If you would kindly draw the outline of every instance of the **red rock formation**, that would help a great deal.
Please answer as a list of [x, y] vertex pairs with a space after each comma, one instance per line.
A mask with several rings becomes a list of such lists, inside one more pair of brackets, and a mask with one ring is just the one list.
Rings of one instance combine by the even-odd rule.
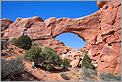
[[71, 32], [76, 34], [80, 37], [84, 39], [87, 43], [87, 45], [81, 50], [85, 50], [89, 51], [89, 54], [92, 60], [97, 64], [98, 64], [97, 68], [98, 72], [109, 72], [115, 74], [120, 74], [120, 45], [121, 41], [120, 36], [120, 29], [121, 31], [120, 24], [120, 9], [121, 5], [120, 0], [110, 0], [112, 1], [107, 1], [105, 5], [101, 7], [98, 11], [88, 16], [79, 18], [50, 18], [44, 21], [40, 18], [39, 17], [25, 18], [21, 18], [17, 19], [14, 23], [10, 24], [8, 29], [4, 31], [4, 34], [2, 38], [6, 38], [10, 39], [18, 37], [24, 33], [25, 33], [30, 36], [33, 40], [33, 41], [42, 45], [50, 46], [56, 50], [59, 54], [67, 53], [67, 52], [69, 49], [65, 47], [62, 43], [54, 39], [54, 38], [60, 34], [67, 32]]
[[6, 30], [9, 26], [9, 25], [13, 23], [14, 22], [5, 18], [0, 20], [1, 22], [1, 31], [2, 31]]
[[108, 3], [107, 2], [108, 8], [106, 10], [100, 9], [102, 14], [101, 14], [99, 27], [100, 29], [100, 33], [99, 31], [98, 37], [97, 35], [95, 40], [96, 44], [96, 45], [91, 44], [89, 47], [87, 46], [89, 50], [91, 50], [92, 59], [97, 62], [98, 66], [97, 70], [100, 72], [107, 72], [116, 74], [120, 74], [120, 60], [117, 59], [120, 59], [120, 45], [121, 41], [120, 36], [120, 29], [121, 31], [120, 24], [120, 8], [121, 4], [120, 4], [119, 0], [115, 0], [113, 1], [112, 1]]
[[99, 0], [97, 1], [97, 5], [100, 9], [101, 8], [106, 4], [106, 1]]

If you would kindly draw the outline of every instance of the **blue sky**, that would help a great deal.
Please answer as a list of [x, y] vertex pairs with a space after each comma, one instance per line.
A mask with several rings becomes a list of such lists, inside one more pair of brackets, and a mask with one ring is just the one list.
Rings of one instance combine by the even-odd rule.
[[[18, 1], [20, 2], [14, 1], [15, 2], [10, 2], [6, 1], [8, 2], [2, 2], [2, 18], [7, 18], [11, 20], [15, 21], [15, 19], [19, 17], [21, 18], [28, 17], [39, 16], [45, 20], [46, 19], [52, 17], [60, 18], [65, 17], [72, 18], [76, 18], [88, 15], [93, 13], [97, 11], [98, 9], [96, 3], [96, 1], [75, 1], [77, 2], [72, 1], [68, 2], [64, 1], [60, 2], [59, 1], [55, 2], [51, 1], [53, 2], [45, 2], [47, 1], [40, 2], [42, 1], [38, 2], [37, 1], [33, 2], [35, 1], [29, 2], [26, 1], [22, 2]], [[80, 48], [84, 46], [85, 45], [83, 40], [78, 37], [78, 36], [74, 34], [74, 35], [70, 33], [66, 33], [62, 34], [56, 37], [56, 39], [61, 40], [59, 41], [65, 42], [63, 43], [73, 48]], [[77, 39], [78, 38], [80, 39]]]

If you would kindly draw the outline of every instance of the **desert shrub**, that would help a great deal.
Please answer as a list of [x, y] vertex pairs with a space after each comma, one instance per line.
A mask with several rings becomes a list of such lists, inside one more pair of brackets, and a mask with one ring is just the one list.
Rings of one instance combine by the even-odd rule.
[[88, 69], [83, 69], [83, 73], [86, 77], [90, 77], [91, 76], [97, 75], [97, 74], [96, 70]]
[[64, 69], [68, 69], [70, 62], [68, 59], [64, 59], [62, 62], [62, 68]]
[[30, 61], [36, 62], [39, 61], [37, 62], [42, 61], [38, 59], [42, 57], [39, 57], [42, 55], [39, 55], [43, 52], [42, 51], [40, 47], [38, 46], [32, 46], [30, 50], [26, 52], [26, 55], [25, 55], [27, 59], [31, 60]]
[[44, 60], [42, 64], [44, 65], [45, 64], [46, 65], [47, 63], [47, 67], [45, 68], [50, 69], [50, 67], [59, 66], [61, 66], [62, 62], [61, 58], [59, 56], [52, 48], [47, 47], [43, 47], [42, 50], [42, 52]]
[[8, 43], [7, 44], [7, 40], [1, 40], [1, 50], [3, 50]]
[[110, 73], [101, 73], [100, 75], [100, 79], [106, 81], [121, 81], [121, 76], [116, 76]]
[[17, 42], [17, 38], [13, 38], [11, 41], [11, 44], [15, 45], [16, 47], [18, 43]]
[[84, 55], [83, 59], [81, 63], [81, 68], [82, 66], [81, 71], [81, 76], [83, 80], [94, 80], [94, 76], [98, 75], [97, 74], [96, 70], [94, 65], [92, 65], [91, 60], [88, 55], [88, 52], [84, 52]]
[[22, 60], [19, 56], [19, 58], [9, 60], [1, 59], [1, 76], [2, 80], [5, 80], [9, 78], [10, 79], [13, 75], [17, 74], [21, 74], [24, 70], [24, 66], [22, 62]]
[[20, 48], [25, 49], [27, 50], [31, 48], [32, 44], [32, 42], [31, 38], [27, 35], [21, 35], [18, 39], [14, 38], [13, 38], [11, 42], [12, 42], [12, 44]]
[[37, 46], [35, 46], [31, 47], [31, 49], [26, 53], [26, 57], [30, 60], [34, 62], [35, 62], [36, 65], [39, 65], [43, 67], [47, 70], [52, 70], [56, 67], [61, 65], [62, 61], [59, 56], [60, 55], [56, 55], [58, 54], [52, 49], [48, 47], [45, 47], [41, 48]]
[[62, 73], [60, 74], [62, 78], [66, 80], [70, 80], [70, 76], [69, 78], [66, 73]]
[[90, 81], [94, 81], [95, 80], [94, 76], [97, 76], [97, 74], [96, 70], [85, 68], [84, 68], [79, 71], [80, 73], [80, 79]]
[[95, 67], [92, 63], [91, 65], [91, 60], [87, 54], [88, 54], [88, 52], [84, 52], [84, 57], [82, 61], [82, 66], [81, 64], [82, 68], [91, 69], [95, 69]]

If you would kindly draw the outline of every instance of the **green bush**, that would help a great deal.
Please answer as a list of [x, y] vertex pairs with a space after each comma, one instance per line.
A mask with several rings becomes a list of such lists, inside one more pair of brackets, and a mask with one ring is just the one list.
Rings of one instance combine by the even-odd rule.
[[17, 38], [13, 38], [11, 41], [11, 44], [15, 45], [16, 47], [18, 43], [17, 42]]
[[64, 59], [62, 63], [62, 68], [64, 69], [68, 69], [70, 63], [68, 59]]
[[1, 60], [1, 76], [2, 80], [10, 79], [13, 75], [17, 74], [21, 74], [24, 70], [24, 64], [22, 63], [22, 59], [21, 58], [17, 58], [15, 59], [8, 60], [2, 59]]
[[20, 48], [25, 49], [27, 50], [31, 48], [32, 44], [32, 42], [31, 38], [27, 35], [21, 35], [18, 39], [14, 38], [12, 40], [12, 44]]
[[70, 78], [65, 74], [67, 73], [61, 73], [61, 77], [66, 80], [70, 80]]
[[59, 55], [56, 54], [54, 50], [48, 47], [45, 47], [41, 48], [37, 46], [35, 46], [31, 47], [31, 49], [26, 53], [26, 57], [30, 60], [32, 61], [37, 65], [39, 65], [43, 67], [47, 70], [53, 70], [53, 68], [54, 68], [61, 65], [62, 64], [62, 60], [60, 59]]
[[95, 66], [91, 64], [91, 60], [87, 54], [88, 54], [88, 52], [84, 52], [84, 57], [82, 61], [82, 66], [81, 64], [82, 68], [92, 69], [95, 69]]
[[42, 58], [41, 57], [42, 50], [41, 49], [39, 46], [32, 46], [30, 50], [26, 52], [26, 59], [27, 57], [30, 61], [37, 62], [42, 61], [38, 59]]
[[42, 53], [46, 55], [44, 55], [45, 57], [45, 61], [43, 62], [48, 63], [52, 63], [54, 65], [60, 66], [62, 63], [62, 61], [58, 54], [51, 48], [47, 47], [43, 47], [42, 49]]
[[121, 81], [121, 76], [116, 76], [110, 73], [101, 73], [100, 75], [100, 79], [106, 81]]
[[7, 40], [1, 40], [1, 50], [3, 50], [8, 43], [7, 44]]

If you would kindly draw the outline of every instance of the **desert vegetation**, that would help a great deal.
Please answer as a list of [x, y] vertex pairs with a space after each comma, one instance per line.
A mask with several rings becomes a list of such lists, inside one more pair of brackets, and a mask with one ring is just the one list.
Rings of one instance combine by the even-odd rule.
[[27, 35], [23, 35], [25, 34], [22, 35], [18, 38], [13, 38], [11, 42], [12, 42], [12, 44], [20, 48], [25, 49], [27, 50], [31, 48], [32, 44], [32, 42], [31, 38]]
[[70, 80], [70, 77], [66, 75], [68, 74], [64, 73], [61, 73], [61, 77], [66, 80]]
[[[95, 67], [91, 62], [91, 60], [89, 56], [87, 51], [84, 51], [83, 54], [83, 59], [80, 61], [81, 67], [78, 67], [79, 70], [74, 72], [75, 73], [70, 74], [70, 64], [71, 60], [67, 59], [68, 58], [61, 59], [59, 55], [51, 48], [48, 46], [41, 46], [34, 44], [33, 43], [29, 36], [25, 35], [21, 35], [17, 40], [16, 38], [12, 39], [11, 44], [17, 46], [15, 47], [21, 48], [25, 50], [24, 58], [22, 57], [18, 57], [14, 59], [7, 60], [3, 59], [1, 60], [2, 70], [2, 80], [9, 80], [15, 78], [16, 75], [20, 75], [24, 72], [25, 72], [23, 61], [30, 61], [28, 62], [34, 63], [34, 68], [40, 68], [38, 69], [47, 71], [51, 72], [54, 71], [59, 70], [59, 69], [63, 71], [59, 71], [60, 75], [63, 79], [68, 80], [74, 79], [74, 76], [77, 77], [77, 80], [85, 80], [89, 81], [93, 80], [94, 81], [97, 74], [96, 68]], [[115, 76], [111, 74], [100, 74], [100, 79], [106, 81], [111, 81], [115, 80], [119, 81], [120, 80], [120, 76]], [[3, 49], [4, 43], [4, 41], [1, 46], [2, 50]], [[33, 64], [31, 68], [33, 69]]]
[[33, 46], [33, 48], [32, 46], [30, 50], [26, 52], [26, 57], [31, 61], [35, 63], [35, 65], [41, 66], [45, 68], [47, 70], [51, 70], [55, 68], [56, 66], [60, 66], [62, 62], [61, 61], [60, 57], [54, 52], [54, 50], [48, 47], [44, 47], [42, 48], [38, 46]]
[[[34, 63], [34, 67], [35, 69], [39, 68], [40, 70], [44, 70], [50, 72], [55, 72], [55, 71], [60, 69], [59, 73], [61, 77], [65, 80], [72, 80], [70, 79], [79, 80], [92, 81], [96, 80], [97, 72], [95, 67], [91, 62], [91, 60], [89, 56], [87, 51], [84, 51], [83, 54], [83, 58], [80, 62], [80, 67], [76, 68], [79, 70], [72, 72], [71, 73], [71, 69], [70, 64], [71, 60], [66, 58], [62, 59], [60, 58], [59, 54], [56, 53], [55, 50], [54, 50], [48, 46], [40, 46], [36, 44], [33, 44], [33, 43], [30, 37], [26, 35], [21, 35], [17, 40], [16, 38], [12, 39], [11, 44], [16, 46], [16, 47], [24, 49], [25, 51], [24, 57], [16, 57], [18, 58], [8, 60], [2, 59], [1, 60], [2, 70], [1, 68], [2, 76], [2, 80], [11, 80], [16, 78], [16, 74], [17, 76], [21, 76], [25, 71], [27, 75], [30, 74], [30, 76], [35, 77], [26, 71], [26, 70], [24, 66], [23, 61]], [[120, 76], [116, 76], [112, 74], [107, 74], [103, 73], [99, 76], [101, 80], [108, 81], [120, 81], [121, 79], [121, 77]], [[2, 42], [1, 47], [1, 49], [4, 49], [4, 42]], [[31, 67], [33, 70], [33, 63]], [[36, 80], [38, 80], [37, 78]]]
[[93, 80], [94, 78], [93, 77], [97, 75], [97, 73], [95, 67], [91, 62], [91, 60], [88, 55], [88, 52], [84, 51], [84, 55], [81, 65], [81, 73], [82, 79], [87, 80]]
[[45, 69], [50, 71], [51, 70], [52, 70], [57, 67], [61, 67], [61, 65], [63, 69], [67, 69], [69, 65], [69, 64], [68, 60], [64, 59], [66, 60], [62, 60], [59, 56], [52, 48], [46, 47], [32, 46], [30, 50], [29, 48], [29, 52], [28, 50], [25, 55], [27, 59], [28, 59], [32, 62], [34, 62], [35, 66], [40, 66], [45, 68]]
[[70, 60], [69, 60], [65, 58], [65, 59], [62, 60], [62, 68], [64, 69], [68, 69], [70, 62]]
[[94, 71], [95, 67], [92, 63], [91, 65], [91, 60], [88, 55], [88, 52], [84, 51], [84, 57], [82, 61], [81, 67], [84, 69], [93, 69]]
[[6, 79], [10, 80], [13, 76], [14, 78], [14, 75], [21, 74], [23, 71], [24, 73], [24, 65], [22, 61], [22, 59], [23, 58], [19, 57], [15, 59], [5, 60], [6, 59], [1, 59], [1, 79], [4, 80], [8, 80]]
[[121, 81], [121, 76], [119, 75], [114, 75], [110, 73], [101, 73], [100, 75], [100, 79], [104, 81]]

